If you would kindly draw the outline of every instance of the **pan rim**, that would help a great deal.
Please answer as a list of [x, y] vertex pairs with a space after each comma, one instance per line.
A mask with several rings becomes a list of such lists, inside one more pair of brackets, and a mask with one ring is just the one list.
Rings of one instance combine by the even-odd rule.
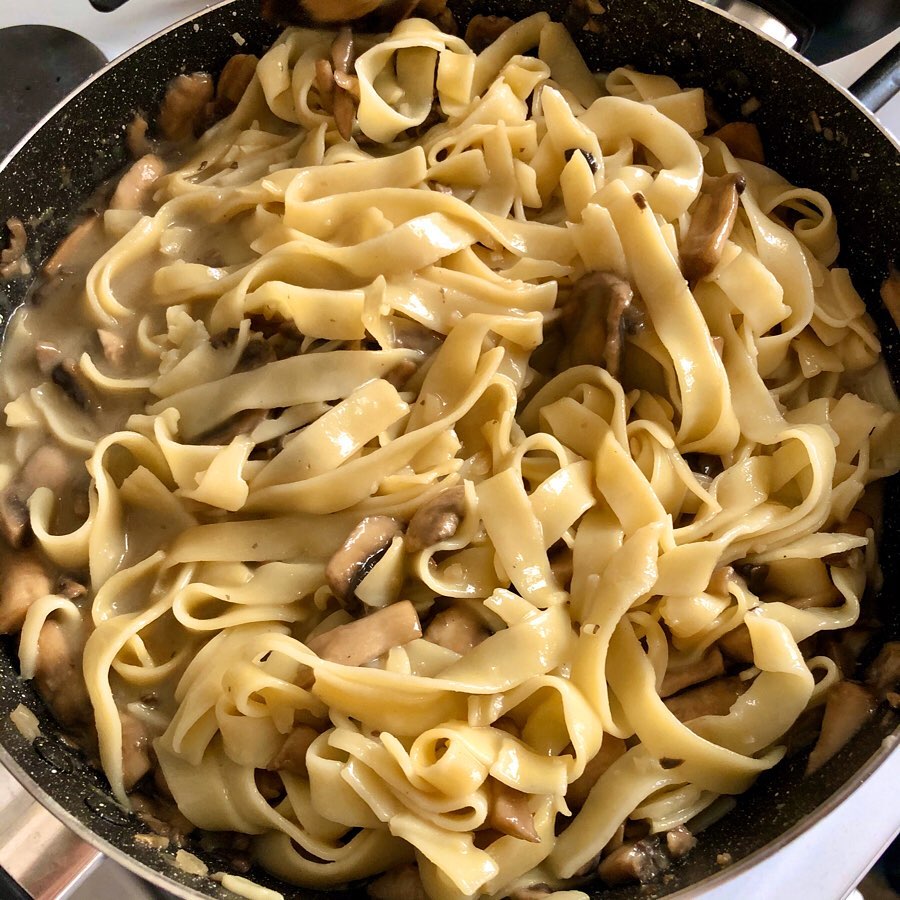
[[[763, 860], [779, 852], [836, 809], [881, 767], [900, 745], [900, 725], [883, 738], [878, 748], [837, 790], [775, 838], [728, 866], [668, 895], [675, 900], [685, 900], [705, 897], [728, 882], [758, 866]], [[48, 793], [19, 763], [6, 746], [0, 743], [0, 762], [29, 794], [82, 840], [98, 849], [106, 856], [155, 886], [186, 900], [207, 900], [212, 894], [199, 891], [151, 867], [92, 830]], [[56, 104], [18, 141], [0, 162], [0, 173], [6, 170], [28, 144], [53, 118], [93, 84], [131, 57], [170, 33], [245, 0], [219, 0], [211, 5], [178, 20], [115, 57]], [[693, 5], [722, 17], [799, 62], [861, 112], [900, 155], [900, 139], [889, 131], [873, 112], [848, 90], [799, 53], [725, 10], [713, 6], [705, 0], [686, 0]]]

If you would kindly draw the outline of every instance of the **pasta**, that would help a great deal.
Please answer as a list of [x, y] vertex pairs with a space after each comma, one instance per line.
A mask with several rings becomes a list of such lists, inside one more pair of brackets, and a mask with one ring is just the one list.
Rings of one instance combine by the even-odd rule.
[[[36, 678], [55, 713], [96, 754], [120, 803], [151, 789], [198, 830], [249, 835], [252, 861], [290, 883], [323, 888], [397, 872], [414, 861], [426, 896], [440, 900], [509, 895], [538, 883], [565, 890], [604, 864], [627, 824], [670, 836], [723, 795], [737, 795], [784, 756], [787, 733], [843, 676], [818, 639], [855, 625], [866, 585], [877, 580], [877, 496], [868, 486], [898, 470], [897, 402], [887, 385], [875, 328], [837, 257], [838, 233], [828, 200], [743, 157], [707, 130], [703, 91], [628, 69], [592, 76], [563, 28], [541, 12], [509, 27], [481, 53], [421, 18], [402, 21], [388, 35], [354, 35], [355, 66], [323, 76], [347, 32], [290, 28], [260, 60], [232, 112], [183, 149], [171, 171], [132, 169], [106, 212], [81, 226], [79, 255], [9, 327], [0, 368], [5, 404], [3, 526], [14, 547], [32, 533], [35, 547], [2, 556], [4, 566], [36, 565], [39, 585], [3, 627], [20, 633], [21, 674]], [[359, 93], [349, 140], [338, 122], [338, 92]], [[84, 674], [63, 686], [66, 663]]]

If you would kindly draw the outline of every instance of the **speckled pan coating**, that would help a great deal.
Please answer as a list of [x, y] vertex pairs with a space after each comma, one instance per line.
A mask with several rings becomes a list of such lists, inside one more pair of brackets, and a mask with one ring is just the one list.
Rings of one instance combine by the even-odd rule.
[[[591, 19], [555, 2], [542, 7], [567, 22], [591, 65], [602, 70], [629, 63], [644, 71], [670, 73], [685, 85], [706, 86], [725, 115], [736, 119], [747, 100], [759, 108], [748, 117], [761, 128], [771, 164], [793, 182], [823, 191], [835, 207], [843, 243], [842, 257], [877, 320], [895, 379], [900, 370], [896, 330], [878, 301], [878, 289], [891, 261], [900, 263], [900, 159], [897, 148], [855, 104], [796, 58], [710, 9], [683, 0], [603, 0], [607, 12]], [[96, 80], [54, 116], [0, 172], [0, 223], [14, 214], [29, 223], [29, 257], [35, 270], [46, 259], [93, 188], [124, 165], [123, 130], [134, 109], [155, 110], [168, 79], [181, 72], [218, 70], [237, 49], [260, 52], [276, 32], [256, 19], [256, 0], [242, 0], [195, 19], [136, 52]], [[133, 834], [146, 830], [110, 799], [104, 780], [63, 743], [31, 687], [17, 678], [13, 641], [2, 639], [0, 657], [0, 753], [53, 808], [65, 811], [76, 828], [116, 856], [127, 855], [153, 880], [170, 879], [169, 887], [194, 896], [232, 896], [207, 879], [186, 875], [172, 867], [168, 856], [134, 843]], [[696, 850], [674, 870], [671, 883], [650, 888], [594, 889], [593, 896], [615, 898], [661, 897], [720, 873], [716, 855], [728, 851], [736, 862], [753, 854], [771, 852], [783, 834], [839, 795], [897, 726], [897, 716], [880, 715], [830, 764], [810, 779], [801, 779], [802, 764], [792, 762], [761, 778], [730, 815], [707, 831]], [[898, 637], [898, 606], [889, 602], [897, 587], [898, 487], [896, 478], [889, 487], [882, 559], [885, 572], [885, 637]], [[451, 3], [462, 23], [474, 12], [524, 17], [536, 8], [523, 0], [473, 3]], [[30, 746], [13, 727], [7, 714], [21, 701], [39, 713], [44, 736]], [[323, 894], [289, 888], [256, 872], [253, 876], [295, 898], [362, 896], [362, 890]], [[4, 317], [25, 295], [27, 279], [0, 288], [0, 312]], [[212, 872], [222, 868], [221, 861], [205, 856]], [[232, 35], [239, 34], [248, 44], [240, 48]]]

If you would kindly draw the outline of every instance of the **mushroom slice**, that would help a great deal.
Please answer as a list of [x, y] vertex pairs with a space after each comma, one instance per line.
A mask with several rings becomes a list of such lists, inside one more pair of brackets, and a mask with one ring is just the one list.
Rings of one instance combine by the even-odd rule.
[[540, 837], [534, 826], [533, 814], [528, 806], [528, 794], [519, 791], [491, 777], [488, 783], [489, 788], [490, 802], [486, 824], [495, 830], [510, 836], [533, 843], [540, 843]]
[[361, 666], [376, 659], [391, 649], [422, 637], [421, 625], [415, 609], [409, 601], [403, 600], [363, 618], [340, 626], [311, 638], [306, 645], [322, 659], [350, 666]]
[[69, 480], [71, 476], [70, 462], [65, 452], [58, 447], [50, 444], [45, 444], [38, 448], [31, 456], [21, 471], [21, 479], [30, 492], [38, 487], [47, 487], [54, 491], [59, 491]]
[[158, 125], [161, 133], [168, 141], [179, 142], [192, 137], [214, 95], [214, 85], [212, 77], [205, 73], [194, 73], [190, 75], [179, 75], [170, 83], [161, 105], [158, 120]]
[[283, 771], [303, 775], [307, 775], [307, 766], [306, 757], [308, 749], [320, 733], [308, 725], [301, 725], [294, 728], [287, 736], [281, 747], [266, 767], [270, 770]]
[[30, 525], [30, 519], [27, 503], [15, 486], [10, 485], [0, 495], [0, 533], [12, 549], [20, 549], [28, 544], [33, 536]]
[[418, 868], [415, 864], [410, 863], [392, 868], [377, 878], [367, 886], [366, 894], [372, 900], [429, 900], [428, 896], [422, 883]]
[[495, 41], [506, 31], [516, 23], [510, 18], [505, 16], [487, 15], [474, 15], [470, 21], [465, 34], [465, 42], [474, 52], [479, 53]]
[[29, 273], [30, 268], [25, 257], [25, 252], [27, 245], [27, 235], [22, 221], [16, 217], [12, 217], [7, 220], [6, 225], [9, 235], [9, 241], [7, 247], [0, 252], [0, 278], [12, 278]]
[[714, 646], [698, 660], [689, 664], [673, 668], [668, 668], [665, 674], [660, 691], [660, 696], [664, 698], [671, 696], [684, 689], [724, 674], [725, 670], [721, 652]]
[[105, 359], [116, 368], [120, 368], [125, 361], [126, 349], [126, 341], [121, 335], [109, 329], [100, 328], [96, 331]]
[[153, 154], [147, 154], [136, 161], [120, 179], [110, 202], [110, 208], [117, 210], [139, 210], [147, 203], [157, 181], [166, 171], [166, 166], [162, 159]]
[[262, 422], [268, 418], [270, 411], [266, 409], [249, 409], [237, 413], [222, 423], [194, 439], [194, 443], [206, 445], [225, 445], [230, 443], [234, 438], [251, 432]]
[[590, 272], [573, 284], [570, 299], [565, 309], [562, 323], [564, 332], [570, 343], [560, 360], [562, 368], [586, 364], [598, 365], [602, 363], [615, 378], [620, 368], [627, 313], [633, 300], [633, 291], [629, 284], [613, 272]]
[[586, 801], [594, 785], [602, 775], [626, 750], [625, 742], [621, 739], [608, 734], [604, 734], [600, 749], [596, 755], [588, 762], [582, 775], [570, 784], [566, 792], [566, 801], [569, 806], [575, 809], [580, 809]]
[[394, 538], [402, 532], [398, 520], [385, 516], [371, 516], [362, 519], [331, 558], [326, 566], [325, 577], [334, 595], [342, 602], [349, 601], [359, 583], [387, 550]]
[[130, 123], [126, 127], [126, 146], [132, 159], [138, 159], [153, 151], [147, 136], [149, 126], [146, 118], [141, 112], [136, 112]]
[[462, 655], [477, 646], [491, 635], [490, 631], [468, 605], [463, 603], [457, 603], [436, 614], [425, 630], [424, 639]]
[[900, 641], [893, 641], [885, 644], [875, 659], [869, 666], [866, 673], [866, 683], [882, 699], [887, 693], [896, 691], [900, 683]]
[[410, 520], [406, 533], [406, 545], [410, 554], [454, 537], [465, 510], [465, 489], [463, 485], [457, 485], [443, 491], [417, 509]]
[[219, 115], [228, 115], [238, 104], [254, 76], [259, 59], [254, 55], [250, 54], [236, 54], [228, 60], [219, 76], [216, 88], [216, 110]]
[[350, 27], [344, 26], [339, 31], [331, 47], [331, 61], [334, 80], [334, 89], [332, 99], [335, 123], [340, 135], [345, 141], [349, 141], [352, 135], [356, 106], [352, 92], [344, 87], [347, 79], [338, 76], [349, 76], [353, 65], [354, 55], [353, 33]]
[[85, 727], [92, 722], [93, 712], [82, 671], [82, 659], [86, 635], [82, 623], [60, 622], [50, 619], [43, 624], [38, 640], [37, 667], [35, 673], [35, 681], [38, 691], [57, 720], [64, 726], [74, 728]]
[[683, 825], [680, 825], [666, 832], [665, 837], [667, 851], [672, 859], [678, 859], [688, 854], [697, 845], [697, 840], [687, 827]]
[[98, 214], [93, 213], [78, 224], [62, 241], [44, 266], [44, 274], [51, 277], [61, 274], [70, 269], [81, 254], [80, 248], [84, 241], [88, 240], [94, 236], [95, 232], [100, 226], [102, 221]]
[[764, 148], [758, 128], [754, 124], [747, 122], [733, 122], [725, 125], [714, 132], [712, 136], [720, 139], [735, 157], [762, 164], [765, 162]]
[[31, 553], [13, 555], [4, 566], [2, 582], [0, 582], [0, 634], [14, 634], [21, 630], [28, 609], [33, 602], [51, 593], [51, 580], [41, 562]]
[[750, 685], [751, 681], [742, 681], [737, 675], [708, 681], [698, 687], [692, 688], [665, 700], [665, 705], [679, 721], [686, 722], [705, 715], [727, 715], [731, 707], [738, 698]]
[[89, 384], [85, 381], [77, 364], [71, 360], [65, 360], [53, 367], [50, 375], [51, 381], [61, 389], [76, 407], [85, 412], [89, 412], [93, 401], [93, 392]]
[[871, 716], [876, 706], [875, 700], [871, 692], [861, 685], [848, 681], [841, 681], [831, 687], [827, 693], [824, 718], [819, 738], [809, 756], [806, 771], [807, 776], [817, 771], [840, 750], [859, 730]]
[[606, 884], [612, 886], [634, 882], [647, 883], [653, 881], [669, 868], [671, 861], [657, 836], [625, 844], [611, 853], [598, 866], [597, 873]]
[[134, 787], [151, 769], [151, 762], [149, 754], [150, 742], [150, 737], [144, 723], [129, 713], [120, 713], [122, 730], [123, 774], [123, 780], [126, 791], [131, 791]]
[[752, 664], [754, 660], [753, 648], [749, 630], [746, 625], [741, 624], [721, 637], [718, 642], [719, 647], [729, 659], [746, 664]]
[[692, 286], [702, 278], [710, 274], [719, 263], [727, 240], [733, 228], [739, 206], [739, 198], [746, 186], [746, 180], [741, 173], [731, 173], [718, 177], [704, 177], [703, 187], [692, 212], [691, 223], [680, 249], [683, 275]]

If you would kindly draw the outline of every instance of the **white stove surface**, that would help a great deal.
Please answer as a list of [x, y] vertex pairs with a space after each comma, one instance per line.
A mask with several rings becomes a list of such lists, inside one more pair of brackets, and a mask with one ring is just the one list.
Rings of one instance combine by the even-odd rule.
[[[855, 791], [852, 797], [787, 846], [723, 887], [696, 892], [693, 896], [705, 900], [785, 900], [844, 900], [900, 830], [900, 816], [896, 804], [896, 787], [900, 782], [900, 752], [894, 752], [881, 768]], [[86, 0], [44, 0], [36, 3], [17, 0], [0, 0], [0, 27], [24, 24], [45, 24], [65, 28], [87, 36], [111, 59], [184, 16], [213, 5], [203, 0], [130, 0], [125, 7], [110, 13], [96, 12]], [[83, 882], [61, 895], [84, 900], [127, 897], [131, 900], [152, 896], [136, 879], [117, 865], [105, 859]], [[822, 67], [825, 73], [840, 84], [848, 85], [900, 40], [900, 29], [869, 47]], [[884, 125], [900, 138], [900, 95], [877, 114]], [[21, 792], [8, 774], [0, 779], [0, 813]]]

